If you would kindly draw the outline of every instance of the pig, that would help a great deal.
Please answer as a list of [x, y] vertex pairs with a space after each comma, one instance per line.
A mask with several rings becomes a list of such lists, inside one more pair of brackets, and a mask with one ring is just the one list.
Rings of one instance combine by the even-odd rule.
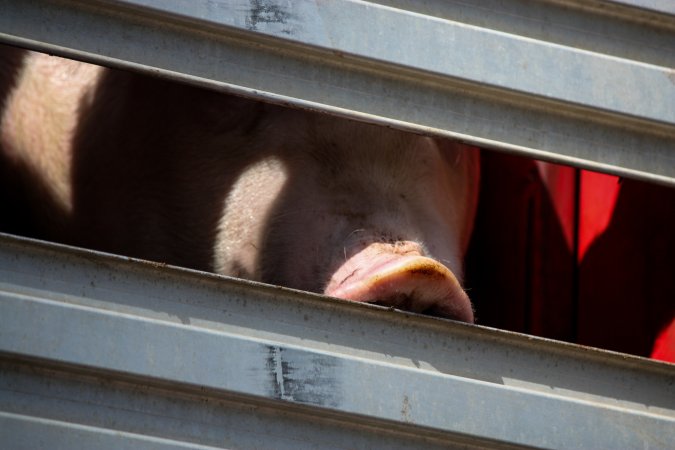
[[473, 323], [473, 305], [461, 285], [464, 255], [470, 236], [478, 197], [479, 150], [463, 144], [305, 110], [295, 109], [144, 75], [26, 51], [19, 58], [6, 56], [18, 51], [4, 46], [0, 54], [0, 68], [5, 85], [0, 123], [0, 156], [6, 178], [3, 198], [21, 195], [10, 202], [21, 207], [21, 220], [39, 238], [323, 294], [357, 302], [366, 302]]

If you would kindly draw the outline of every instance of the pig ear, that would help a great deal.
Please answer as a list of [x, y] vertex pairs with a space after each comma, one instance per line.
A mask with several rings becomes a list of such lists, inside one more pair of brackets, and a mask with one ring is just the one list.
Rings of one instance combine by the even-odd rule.
[[469, 159], [468, 166], [469, 178], [468, 182], [467, 205], [466, 215], [467, 219], [465, 231], [462, 243], [462, 253], [466, 253], [472, 233], [479, 199], [480, 187], [480, 177], [481, 173], [480, 166], [480, 149], [472, 146], [466, 146], [467, 152], [472, 156], [465, 156]]
[[479, 160], [480, 148], [449, 139], [435, 139], [443, 156], [452, 167], [460, 166], [466, 164], [479, 166]]

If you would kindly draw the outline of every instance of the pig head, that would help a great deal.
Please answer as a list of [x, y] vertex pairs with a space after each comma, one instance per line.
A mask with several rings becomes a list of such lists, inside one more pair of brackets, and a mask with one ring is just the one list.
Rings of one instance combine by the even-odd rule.
[[465, 145], [307, 111], [291, 109], [126, 72], [113, 70], [34, 53], [26, 53], [19, 67], [13, 67], [12, 88], [7, 90], [0, 127], [3, 164], [26, 194], [21, 201], [38, 235], [77, 245], [291, 287], [356, 301], [373, 303], [473, 322], [472, 305], [461, 286], [463, 257], [470, 236], [477, 198], [478, 180], [478, 151]]

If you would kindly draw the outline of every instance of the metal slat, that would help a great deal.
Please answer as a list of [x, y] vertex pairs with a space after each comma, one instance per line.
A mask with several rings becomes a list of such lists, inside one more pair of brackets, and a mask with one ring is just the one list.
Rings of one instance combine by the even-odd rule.
[[[98, 429], [107, 430], [101, 439], [107, 440], [112, 431], [119, 431], [121, 440], [150, 436], [145, 444], [228, 446], [232, 448], [437, 448], [445, 446], [531, 446], [549, 448], [623, 448], [632, 447], [667, 448], [675, 439], [675, 365], [480, 327], [327, 298], [276, 287], [0, 235], [0, 407], [4, 442], [34, 442], [42, 431], [65, 446], [83, 432], [93, 439]], [[22, 430], [34, 430], [37, 435], [27, 438]]]
[[669, 0], [613, 0], [617, 3], [622, 4], [629, 6], [635, 6], [651, 11], [659, 13], [668, 15], [675, 16], [675, 3]]
[[[363, 418], [346, 424], [327, 413], [294, 411], [293, 404], [281, 408], [246, 399], [233, 400], [223, 393], [204, 389], [187, 391], [185, 386], [171, 385], [162, 389], [154, 381], [127, 382], [112, 381], [109, 373], [99, 378], [41, 367], [33, 361], [31, 365], [3, 362], [0, 366], [0, 385], [9, 387], [1, 392], [0, 405], [11, 412], [0, 412], [0, 438], [6, 448], [48, 449], [61, 448], [171, 448], [175, 447], [291, 450], [310, 448], [393, 449], [420, 448], [438, 449], [456, 445], [472, 449], [479, 440], [459, 437], [440, 436], [431, 430], [424, 433], [414, 434], [394, 424], [374, 426]], [[489, 443], [491, 447], [503, 447], [497, 443]]]
[[[573, 2], [563, 6], [558, 2], [497, 2], [482, 0], [472, 7], [463, 2], [424, 2], [415, 8], [410, 1], [379, 2], [395, 6], [356, 1], [181, 1], [177, 0], [37, 1], [16, 2], [1, 0], [0, 40], [101, 63], [141, 70], [184, 81], [418, 131], [455, 137], [475, 144], [667, 184], [675, 185], [675, 19], [668, 8], [653, 2]], [[473, 25], [481, 10], [488, 19]], [[533, 13], [523, 11], [532, 4]], [[469, 18], [466, 24], [455, 19]]]
[[0, 438], [5, 445], [9, 445], [13, 450], [58, 449], [86, 448], [107, 449], [131, 448], [138, 449], [179, 449], [190, 448], [211, 449], [216, 448], [183, 443], [174, 441], [129, 433], [122, 433], [99, 428], [78, 425], [51, 420], [0, 412]]

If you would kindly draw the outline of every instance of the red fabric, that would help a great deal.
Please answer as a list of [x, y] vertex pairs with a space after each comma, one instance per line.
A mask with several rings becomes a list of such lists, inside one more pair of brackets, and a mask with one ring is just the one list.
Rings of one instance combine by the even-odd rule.
[[537, 161], [537, 168], [552, 201], [566, 241], [571, 250], [574, 244], [573, 240], [575, 213], [575, 198], [579, 194], [580, 207], [579, 228], [579, 239], [577, 252], [579, 263], [583, 260], [584, 255], [594, 240], [606, 230], [611, 220], [620, 190], [619, 178], [615, 176], [583, 170], [580, 171], [580, 193], [575, 192], [575, 168]]
[[[579, 170], [579, 180], [578, 193], [575, 180], [577, 169], [543, 162], [536, 162], [537, 169], [550, 198], [565, 239], [568, 249], [572, 250], [574, 246], [574, 232], [575, 220], [578, 220], [578, 237], [576, 252], [578, 264], [584, 281], [589, 278], [594, 279], [597, 274], [597, 263], [595, 269], [589, 269], [582, 264], [587, 253], [594, 243], [600, 239], [612, 223], [621, 189], [620, 179], [615, 176], [583, 170]], [[666, 323], [654, 342], [650, 357], [661, 360], [675, 362], [675, 319], [666, 315], [660, 319]], [[580, 339], [588, 338], [593, 339], [595, 334], [604, 334], [604, 331], [588, 329], [582, 327]], [[594, 302], [598, 296], [595, 291], [590, 295], [582, 288], [579, 301]], [[593, 308], [598, 305], [583, 305], [579, 306], [583, 311], [598, 309], [607, 310], [606, 305], [601, 304], [600, 308]], [[577, 218], [574, 211], [576, 198], [579, 202], [579, 214]], [[641, 312], [634, 309], [630, 315], [640, 316]], [[596, 318], [590, 323], [601, 324], [597, 319], [597, 314], [593, 314]]]
[[559, 165], [540, 161], [536, 161], [537, 168], [551, 200], [558, 220], [562, 230], [568, 250], [572, 252], [574, 243], [575, 213], [576, 194], [575, 189], [575, 183], [576, 169], [572, 167]]
[[651, 358], [675, 363], [675, 318], [673, 318], [669, 325], [662, 329], [655, 341], [654, 347], [651, 356]]
[[610, 223], [616, 204], [620, 189], [619, 178], [615, 176], [582, 170], [580, 188], [580, 213], [578, 253], [579, 262], [581, 262], [586, 252], [595, 239], [605, 231]]
[[675, 342], [675, 257], [675, 189], [629, 179], [621, 181], [616, 177], [485, 150], [482, 155], [481, 193], [472, 241], [466, 260], [465, 284], [476, 307], [478, 323], [489, 326], [631, 354], [671, 360]]

